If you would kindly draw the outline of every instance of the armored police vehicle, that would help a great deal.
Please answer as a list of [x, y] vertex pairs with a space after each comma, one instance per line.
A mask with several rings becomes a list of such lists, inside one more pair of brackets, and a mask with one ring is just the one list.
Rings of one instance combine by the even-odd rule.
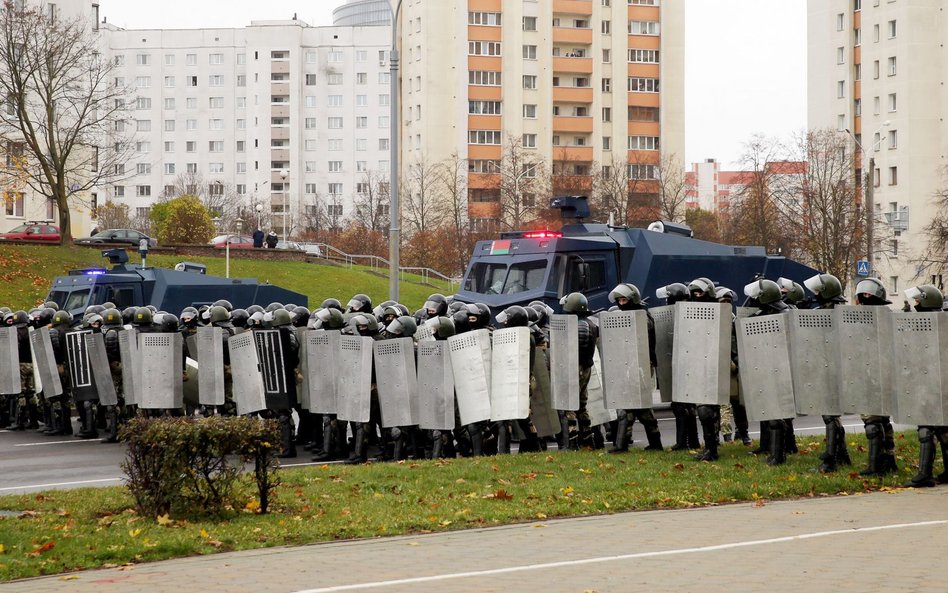
[[69, 311], [78, 320], [87, 306], [112, 302], [120, 309], [132, 306], [154, 305], [157, 309], [176, 314], [186, 307], [210, 304], [220, 299], [226, 299], [239, 309], [255, 304], [266, 306], [272, 302], [289, 303], [306, 306], [308, 301], [305, 295], [267, 284], [261, 284], [255, 279], [230, 279], [206, 275], [206, 266], [190, 263], [180, 263], [173, 270], [130, 265], [125, 249], [116, 249], [101, 252], [110, 262], [113, 268], [92, 268], [69, 271], [69, 275], [55, 278], [46, 300], [56, 302], [60, 309]]
[[658, 221], [646, 229], [581, 222], [590, 215], [586, 197], [562, 197], [551, 200], [551, 207], [560, 209], [563, 219], [572, 219], [559, 231], [530, 231], [502, 233], [499, 240], [478, 241], [456, 299], [466, 302], [482, 302], [497, 311], [512, 305], [541, 300], [559, 312], [559, 299], [572, 292], [584, 292], [592, 310], [609, 308], [608, 294], [619, 283], [628, 282], [636, 285], [644, 298], [654, 296], [657, 289], [675, 282], [687, 283], [695, 278], [704, 276], [735, 291], [742, 300], [742, 288], [759, 276], [774, 279], [785, 277], [800, 283], [819, 272], [782, 256], [768, 255], [763, 247], [722, 245], [693, 238], [691, 229], [685, 225]]

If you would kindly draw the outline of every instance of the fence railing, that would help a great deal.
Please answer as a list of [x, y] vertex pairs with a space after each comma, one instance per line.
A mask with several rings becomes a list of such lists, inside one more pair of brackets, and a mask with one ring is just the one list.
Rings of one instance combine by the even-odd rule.
[[[360, 265], [369, 267], [375, 271], [388, 271], [390, 264], [389, 260], [383, 257], [369, 254], [350, 254], [342, 251], [326, 243], [300, 243], [310, 256], [340, 262], [350, 268], [355, 265]], [[453, 278], [438, 271], [427, 267], [399, 267], [399, 279], [403, 280], [406, 275], [415, 275], [421, 277], [423, 283], [431, 283], [432, 278], [448, 283], [449, 292], [454, 292], [456, 286], [460, 285], [460, 279]]]

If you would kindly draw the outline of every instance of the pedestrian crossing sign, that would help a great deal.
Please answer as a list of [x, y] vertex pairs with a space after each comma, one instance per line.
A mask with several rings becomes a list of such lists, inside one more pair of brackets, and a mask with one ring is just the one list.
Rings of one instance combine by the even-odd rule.
[[871, 265], [869, 261], [865, 260], [858, 260], [857, 263], [857, 275], [861, 277], [868, 277], [871, 272]]

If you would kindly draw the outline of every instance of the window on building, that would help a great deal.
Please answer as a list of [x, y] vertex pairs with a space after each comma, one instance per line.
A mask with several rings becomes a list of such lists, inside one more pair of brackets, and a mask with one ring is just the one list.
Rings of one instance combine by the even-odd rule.
[[537, 104], [523, 104], [523, 117], [527, 119], [536, 119], [537, 115]]
[[537, 89], [537, 75], [525, 75], [521, 78], [523, 78], [523, 89]]
[[602, 20], [601, 23], [601, 33], [605, 35], [611, 35], [611, 20]]
[[845, 98], [846, 94], [846, 82], [841, 80], [837, 82], [837, 98]]
[[151, 185], [136, 185], [136, 197], [151, 197]]
[[837, 59], [837, 64], [844, 64], [845, 62], [845, 48], [843, 47], [838, 47], [836, 51]]
[[136, 64], [140, 66], [147, 66], [151, 64], [151, 58], [150, 54], [140, 53], [136, 55]]
[[845, 27], [845, 17], [844, 13], [836, 13], [836, 31], [843, 31]]
[[897, 20], [890, 20], [887, 24], [888, 38], [891, 39], [895, 38], [897, 35]]
[[343, 168], [343, 161], [328, 161], [328, 171], [331, 173], [335, 173], [342, 172]]
[[523, 134], [522, 139], [522, 144], [523, 148], [536, 148], [537, 136], [536, 134]]
[[522, 45], [522, 55], [523, 59], [532, 60], [537, 60], [537, 45]]
[[894, 56], [888, 58], [887, 63], [887, 70], [888, 76], [895, 76], [897, 72], [897, 58]]
[[888, 111], [893, 112], [897, 111], [897, 93], [890, 93], [888, 96]]
[[659, 35], [660, 29], [659, 21], [643, 21], [631, 20], [628, 24], [628, 33], [632, 35]]
[[492, 145], [500, 145], [502, 141], [502, 135], [500, 131], [488, 130], [469, 130], [469, 144]]
[[537, 17], [525, 16], [523, 19], [522, 27], [524, 31], [537, 31]]
[[500, 101], [469, 101], [469, 114], [478, 115], [501, 115], [502, 105]]
[[888, 133], [888, 148], [891, 150], [898, 148], [898, 130], [890, 130]]

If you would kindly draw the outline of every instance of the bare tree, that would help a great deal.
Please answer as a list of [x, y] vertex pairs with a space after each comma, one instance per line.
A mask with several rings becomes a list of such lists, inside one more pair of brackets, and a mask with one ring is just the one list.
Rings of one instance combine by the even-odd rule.
[[[944, 277], [944, 273], [948, 268], [948, 183], [934, 192], [933, 203], [935, 207], [935, 214], [923, 230], [927, 240], [925, 248], [917, 262], [924, 271], [936, 276]], [[942, 177], [948, 181], [948, 167], [943, 167], [942, 172]]]
[[449, 244], [453, 255], [450, 273], [461, 274], [466, 267], [473, 245], [468, 213], [468, 187], [467, 180], [468, 162], [455, 152], [447, 159], [439, 164], [437, 191], [443, 196], [445, 215], [443, 225], [450, 229], [450, 235], [455, 239]]
[[58, 210], [63, 242], [70, 241], [70, 205], [81, 201], [80, 196], [92, 188], [108, 183], [127, 159], [130, 149], [128, 139], [121, 132], [126, 115], [126, 90], [113, 85], [114, 63], [101, 55], [92, 23], [82, 18], [64, 19], [46, 6], [32, 6], [7, 0], [0, 15], [0, 90], [7, 103], [0, 111], [0, 136], [23, 139], [28, 164], [26, 182], [33, 191], [54, 201]]
[[521, 139], [508, 134], [503, 149], [499, 182], [500, 218], [501, 227], [509, 229], [520, 229], [527, 223], [537, 218], [540, 211], [544, 208], [543, 199], [549, 195], [548, 174], [545, 161], [533, 152], [524, 149]]
[[663, 154], [658, 164], [654, 166], [654, 177], [657, 187], [662, 219], [675, 222], [683, 222], [685, 218], [686, 202], [689, 187], [681, 161], [675, 154]]
[[632, 163], [628, 162], [626, 158], [614, 155], [611, 161], [601, 167], [594, 177], [592, 208], [594, 212], [594, 217], [605, 219], [611, 214], [618, 225], [631, 223], [632, 197], [636, 192], [639, 182], [638, 178], [630, 178], [630, 167], [637, 166], [638, 162]]
[[199, 172], [188, 172], [177, 175], [173, 183], [164, 190], [161, 198], [168, 199], [188, 195], [197, 197], [211, 214], [212, 218], [216, 219], [221, 230], [236, 231], [236, 221], [243, 216], [249, 218], [243, 222], [249, 225], [251, 212], [247, 212], [245, 202], [232, 185], [218, 180], [208, 180]]
[[379, 174], [371, 171], [366, 171], [358, 185], [354, 204], [355, 210], [352, 216], [352, 222], [372, 231], [386, 231], [389, 226], [389, 207], [390, 201], [389, 184], [386, 178]]
[[439, 227], [447, 217], [443, 196], [437, 190], [440, 165], [433, 165], [422, 160], [410, 165], [408, 169], [406, 182], [402, 184], [404, 198], [402, 202], [402, 213], [406, 227], [407, 235], [416, 232], [426, 232]]
[[844, 284], [860, 255], [864, 244], [865, 214], [859, 199], [859, 191], [853, 179], [854, 151], [849, 150], [849, 141], [834, 130], [820, 129], [799, 134], [794, 141], [793, 160], [770, 164], [772, 193], [779, 208], [779, 223], [794, 238], [798, 248], [794, 255], [815, 268], [836, 275]]
[[736, 243], [762, 246], [769, 252], [783, 251], [787, 255], [791, 254], [794, 242], [789, 230], [783, 224], [776, 195], [781, 191], [780, 186], [779, 170], [769, 164], [787, 161], [786, 150], [779, 140], [756, 135], [746, 144], [741, 160], [744, 173], [741, 180], [741, 188], [737, 193], [735, 200], [736, 204], [731, 206], [729, 219], [731, 227], [725, 235]]
[[132, 221], [128, 204], [120, 204], [109, 201], [97, 208], [96, 213], [97, 223], [100, 229], [113, 229], [130, 228]]

